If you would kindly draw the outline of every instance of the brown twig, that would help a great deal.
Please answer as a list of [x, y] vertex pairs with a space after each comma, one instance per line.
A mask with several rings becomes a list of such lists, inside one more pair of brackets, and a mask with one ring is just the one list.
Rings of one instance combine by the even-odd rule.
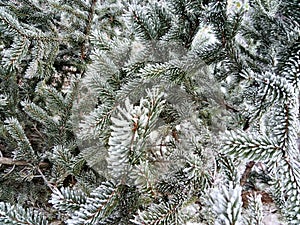
[[261, 200], [264, 205], [270, 204], [274, 202], [273, 201], [272, 197], [268, 193], [264, 191], [254, 190], [251, 190], [247, 191], [243, 191], [242, 193], [242, 197], [243, 207], [246, 208], [249, 206], [249, 198], [250, 196], [254, 196], [254, 194], [259, 195], [261, 195]]
[[243, 186], [244, 186], [247, 181], [248, 178], [252, 169], [255, 164], [255, 162], [253, 161], [251, 161], [247, 163], [246, 168], [243, 174], [242, 175], [241, 179], [240, 180], [240, 185]]
[[[261, 200], [263, 204], [269, 204], [273, 202], [273, 200], [272, 198], [267, 192], [259, 190], [260, 189], [254, 188], [253, 190], [249, 190], [245, 191], [242, 192], [242, 197], [243, 207], [248, 207], [249, 203], [249, 196], [256, 194], [260, 194], [262, 196]], [[251, 161], [247, 163], [246, 168], [240, 180], [240, 185], [243, 186], [246, 184], [247, 180], [248, 179], [252, 169], [255, 164], [255, 162], [253, 161]]]
[[[4, 165], [13, 166], [13, 167], [9, 172], [9, 173], [4, 176], [6, 176], [11, 172], [14, 170], [15, 166], [33, 166], [32, 164], [26, 161], [22, 160], [15, 160], [11, 158], [4, 157], [0, 157], [0, 165]], [[41, 170], [41, 168], [45, 168], [49, 167], [49, 163], [44, 162], [40, 162], [36, 167], [36, 169], [45, 183], [51, 190], [52, 192], [54, 186], [49, 182], [48, 181], [44, 175]]]
[[0, 158], [0, 164], [12, 166], [26, 166], [31, 165], [27, 162], [22, 160], [15, 160], [11, 158], [1, 157]]
[[[0, 157], [0, 165], [3, 164], [1, 165], [16, 166], [32, 166], [32, 164], [26, 161], [22, 160], [15, 160], [11, 158], [4, 157]], [[49, 164], [45, 162], [41, 162], [38, 164], [39, 168], [45, 168], [49, 167]]]

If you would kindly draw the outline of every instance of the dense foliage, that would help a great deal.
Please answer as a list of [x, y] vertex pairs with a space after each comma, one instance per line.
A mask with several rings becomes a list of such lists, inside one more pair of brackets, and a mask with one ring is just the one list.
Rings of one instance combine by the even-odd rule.
[[188, 224], [252, 225], [273, 224], [300, 224], [299, 104], [300, 70], [300, 4], [298, 0], [283, 1], [275, 0], [151, 0], [145, 1], [99, 0], [16, 0], [10, 1], [0, 0], [0, 87], [0, 224], [123, 224]]

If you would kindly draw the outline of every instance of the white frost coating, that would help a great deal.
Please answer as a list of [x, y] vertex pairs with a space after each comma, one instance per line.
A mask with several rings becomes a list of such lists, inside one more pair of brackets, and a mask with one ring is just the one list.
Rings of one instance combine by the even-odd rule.
[[234, 220], [237, 224], [241, 224], [239, 220], [242, 203], [241, 196], [241, 187], [239, 186], [235, 186], [235, 188], [231, 182], [228, 186], [223, 185], [223, 186], [219, 188], [215, 188], [210, 195], [210, 203], [212, 206], [212, 210], [216, 216], [217, 218], [214, 225], [228, 224], [232, 223]]
[[270, 214], [266, 215], [263, 219], [263, 224], [266, 225], [283, 225], [283, 223], [279, 222], [279, 219], [277, 214]]
[[212, 26], [202, 24], [202, 26], [200, 23], [200, 28], [196, 34], [191, 45], [192, 49], [199, 45], [208, 45], [213, 44], [219, 41], [217, 39], [213, 32], [212, 27]]
[[247, 0], [228, 0], [227, 3], [227, 14], [230, 15], [228, 14], [233, 14], [244, 10], [248, 10], [250, 6], [249, 5], [249, 4]]

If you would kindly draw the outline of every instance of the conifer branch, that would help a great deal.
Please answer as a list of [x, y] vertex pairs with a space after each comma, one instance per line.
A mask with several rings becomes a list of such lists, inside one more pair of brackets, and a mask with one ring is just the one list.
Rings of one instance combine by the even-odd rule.
[[[0, 77], [0, 175], [2, 179], [0, 185], [0, 223], [48, 225], [50, 218], [57, 218], [69, 225], [84, 224], [149, 224], [158, 225], [181, 224], [249, 225], [266, 223], [266, 206], [272, 203], [276, 209], [275, 215], [289, 224], [300, 224], [299, 105], [299, 0], [286, 1], [270, 0], [249, 1], [227, 0], [220, 1], [176, 0], [127, 1], [119, 0], [86, 0], [62, 1], [14, 0], [0, 2]], [[48, 191], [49, 187], [52, 193], [49, 201]], [[47, 211], [47, 218], [40, 214]], [[28, 208], [29, 203], [36, 209]]]
[[87, 21], [87, 23], [84, 31], [85, 39], [83, 43], [82, 42], [81, 53], [81, 59], [86, 60], [87, 56], [88, 58], [87, 51], [89, 47], [90, 49], [89, 42], [89, 37], [94, 16], [95, 12], [95, 8], [97, 1], [98, 0], [92, 0], [88, 16]]

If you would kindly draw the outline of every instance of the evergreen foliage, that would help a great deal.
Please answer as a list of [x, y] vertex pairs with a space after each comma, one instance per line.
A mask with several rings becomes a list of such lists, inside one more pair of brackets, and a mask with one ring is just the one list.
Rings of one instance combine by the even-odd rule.
[[300, 5], [298, 1], [260, 0], [255, 1], [223, 0], [149, 0], [145, 1], [95, 0], [48, 0], [24, 0], [0, 1], [0, 119], [0, 222], [4, 224], [110, 224], [187, 224], [223, 224], [238, 225], [267, 224], [267, 208], [274, 207], [281, 224], [300, 224], [299, 106], [300, 48]]

